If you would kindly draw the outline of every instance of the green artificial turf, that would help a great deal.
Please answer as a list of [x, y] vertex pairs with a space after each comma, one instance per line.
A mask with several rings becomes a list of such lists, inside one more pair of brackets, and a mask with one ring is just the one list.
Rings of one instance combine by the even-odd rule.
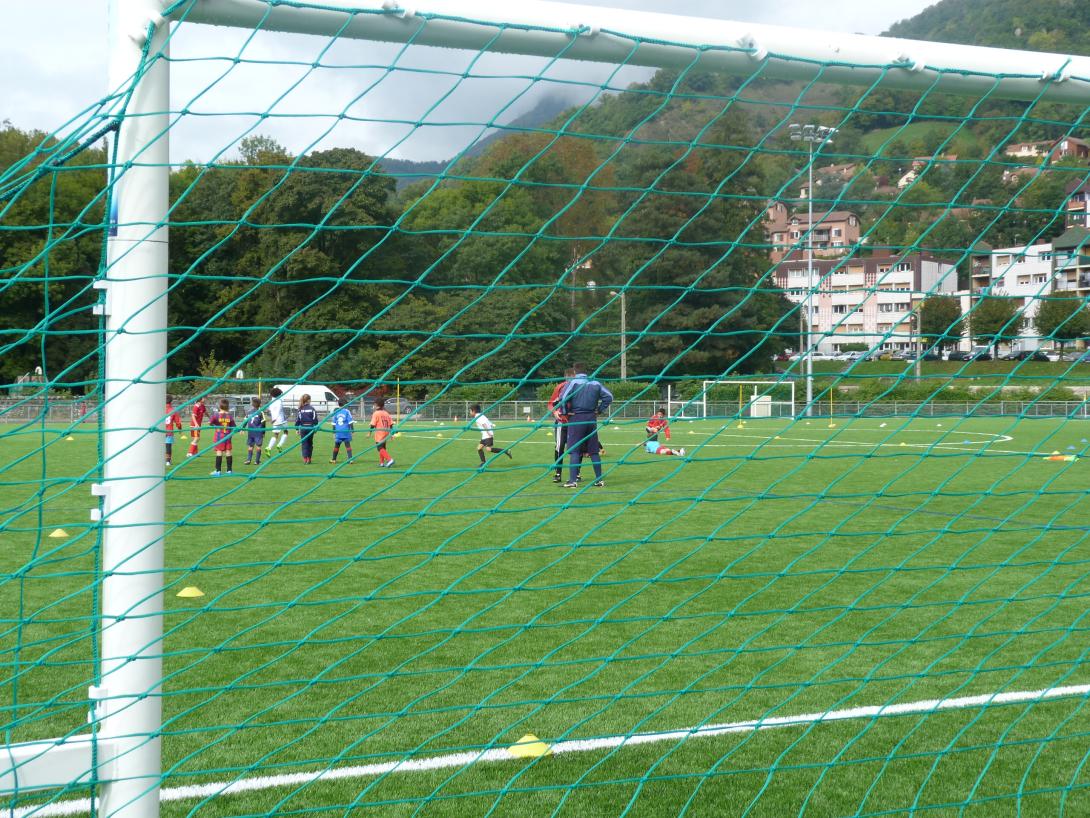
[[[705, 421], [675, 423], [672, 444], [689, 450], [686, 459], [644, 453], [642, 421], [604, 427], [606, 486], [567, 490], [551, 482], [548, 428], [501, 424], [496, 445], [514, 444], [514, 455], [477, 468], [476, 436], [461, 425], [406, 424], [390, 448], [398, 464], [386, 471], [358, 434], [355, 462], [328, 466], [329, 435], [319, 437], [314, 465], [304, 466], [295, 450], [229, 477], [210, 478], [211, 453], [176, 463], [167, 478], [164, 788], [507, 747], [528, 733], [550, 743], [948, 697], [1086, 684], [1090, 578], [1086, 509], [1089, 423], [1013, 418]], [[821, 723], [419, 772], [401, 772], [164, 804], [164, 815], [800, 815], [1082, 815], [1088, 811], [1084, 696]], [[93, 429], [0, 429], [3, 703], [9, 742], [46, 738], [85, 730], [87, 686], [94, 681], [97, 530], [88, 520], [97, 447]], [[178, 598], [186, 586], [198, 586], [204, 597]]]

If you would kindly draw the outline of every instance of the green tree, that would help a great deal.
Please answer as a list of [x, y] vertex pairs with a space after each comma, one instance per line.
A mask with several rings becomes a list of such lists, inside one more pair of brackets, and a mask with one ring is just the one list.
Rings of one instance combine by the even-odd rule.
[[957, 345], [962, 337], [964, 323], [959, 301], [956, 297], [945, 295], [931, 295], [923, 301], [919, 309], [919, 331], [928, 346], [938, 346], [940, 353], [945, 347]]
[[999, 344], [1012, 341], [1018, 337], [1025, 322], [1019, 308], [1019, 302], [1000, 291], [994, 291], [983, 296], [972, 308], [968, 316], [971, 334], [975, 341], [993, 347], [993, 353], [997, 353]]
[[1042, 299], [1034, 320], [1038, 332], [1042, 338], [1050, 339], [1058, 343], [1062, 354], [1065, 344], [1086, 338], [1090, 333], [1090, 315], [1083, 300], [1075, 297], [1058, 295], [1054, 295]]

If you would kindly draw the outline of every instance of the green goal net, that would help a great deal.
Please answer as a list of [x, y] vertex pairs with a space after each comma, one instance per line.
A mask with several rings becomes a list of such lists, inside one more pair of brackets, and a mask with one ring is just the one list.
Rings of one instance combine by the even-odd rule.
[[1087, 813], [1087, 526], [1090, 150], [1085, 131], [1090, 63], [1076, 57], [830, 35], [828, 50], [777, 32], [602, 9], [578, 21], [560, 4], [434, 4], [438, 10], [374, 3], [186, 0], [121, 22], [109, 92], [49, 134], [0, 128], [0, 722], [0, 795], [8, 815], [1082, 815]]

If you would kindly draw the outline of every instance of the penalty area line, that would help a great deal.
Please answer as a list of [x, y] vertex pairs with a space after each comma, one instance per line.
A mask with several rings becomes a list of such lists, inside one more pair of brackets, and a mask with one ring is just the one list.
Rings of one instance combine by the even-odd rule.
[[[662, 732], [619, 735], [577, 740], [563, 740], [549, 746], [550, 752], [555, 755], [590, 752], [663, 742], [672, 742], [781, 728], [850, 720], [872, 720], [892, 716], [904, 716], [1000, 705], [1013, 705], [1086, 696], [1090, 693], [1090, 683], [1026, 691], [1016, 691], [910, 702], [888, 705], [863, 706], [838, 710], [774, 717]], [[160, 791], [160, 803], [214, 797], [310, 784], [317, 782], [376, 777], [383, 775], [466, 767], [473, 764], [515, 761], [517, 756], [506, 747], [388, 762], [202, 784], [165, 788]], [[8, 812], [13, 818], [80, 815], [90, 813], [92, 799], [73, 799], [65, 801], [16, 808]]]

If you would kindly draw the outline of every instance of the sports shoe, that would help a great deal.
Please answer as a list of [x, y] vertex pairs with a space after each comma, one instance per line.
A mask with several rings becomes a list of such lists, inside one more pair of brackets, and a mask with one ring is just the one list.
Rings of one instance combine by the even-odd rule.
[[167, 460], [166, 459], [165, 464], [167, 467], [171, 467], [172, 466], [172, 462], [171, 460]]
[[333, 459], [332, 459], [328, 461], [331, 464], [337, 464], [337, 460]]
[[509, 450], [504, 450], [504, 454], [510, 459], [514, 459], [513, 458]]
[[562, 476], [558, 474], [554, 474], [553, 479], [552, 477], [552, 482], [557, 483], [561, 483], [563, 478], [562, 477]]
[[243, 465], [251, 465], [251, 460], [246, 460]]
[[568, 481], [563, 484], [563, 488], [578, 488], [578, 483], [574, 481]]
[[233, 471], [232, 470], [228, 470], [224, 473], [227, 475], [233, 475]]
[[595, 487], [603, 487], [606, 485], [605, 484], [604, 480], [598, 480], [591, 484]]
[[217, 477], [221, 476], [221, 472], [217, 470], [213, 470], [215, 471], [210, 472], [210, 476]]
[[187, 453], [186, 457], [188, 458], [192, 458], [194, 456], [193, 453]]
[[678, 454], [682, 457], [686, 456], [686, 451], [684, 448], [680, 448]]
[[390, 458], [386, 463], [385, 466], [388, 468], [392, 467], [395, 463], [394, 459]]

